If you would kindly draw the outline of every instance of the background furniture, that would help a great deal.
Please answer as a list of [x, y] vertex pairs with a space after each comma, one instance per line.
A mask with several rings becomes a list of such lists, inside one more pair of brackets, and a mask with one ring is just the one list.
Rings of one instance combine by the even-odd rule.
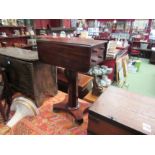
[[155, 134], [155, 123], [154, 125], [155, 117], [155, 99], [137, 94], [129, 92], [126, 90], [121, 89], [116, 87], [110, 86], [97, 100], [89, 110], [89, 118], [88, 131], [89, 133], [98, 134], [109, 134], [115, 135], [136, 134], [151, 134], [149, 135]]
[[151, 63], [155, 64], [155, 51], [152, 50], [152, 53], [150, 59], [150, 63]]
[[[92, 83], [93, 77], [80, 73], [78, 73], [78, 90], [79, 98], [81, 98], [81, 99], [92, 90]], [[67, 92], [68, 88], [68, 81], [65, 75], [64, 74], [64, 69], [61, 69], [57, 68], [57, 74], [58, 82], [58, 86], [59, 90], [64, 91], [62, 92]]]
[[[10, 49], [12, 50], [8, 51], [10, 48], [0, 49], [0, 66], [4, 67], [6, 70], [6, 74], [8, 79], [8, 83], [13, 91], [15, 92], [19, 92], [34, 100], [38, 107], [39, 106], [40, 106], [45, 99], [49, 96], [53, 96], [56, 95], [57, 91], [56, 70], [56, 68], [57, 67], [42, 63], [38, 61], [37, 52], [33, 51], [34, 52], [16, 48], [12, 48]], [[33, 56], [34, 57], [29, 57], [29, 56]], [[18, 57], [21, 56], [20, 58]]]
[[[135, 41], [133, 40], [131, 44], [131, 54], [133, 49], [133, 51], [141, 51], [141, 55], [140, 56], [145, 58], [149, 58], [150, 59], [152, 52], [151, 48], [154, 46], [155, 46], [155, 43], [150, 41], [146, 42], [147, 41]], [[146, 43], [147, 46], [145, 46]]]
[[[27, 39], [31, 38], [31, 36], [29, 35], [25, 35], [25, 34], [27, 27], [25, 26], [0, 26], [0, 30], [1, 34], [3, 32], [5, 32], [7, 36], [6, 37], [2, 36], [0, 36], [0, 43], [6, 42], [6, 46], [8, 47], [9, 46], [16, 46], [27, 49], [32, 49], [33, 47], [33, 45], [28, 45], [27, 43]], [[13, 35], [15, 30], [19, 31], [19, 33], [20, 31], [20, 35]], [[24, 35], [21, 34], [22, 33], [24, 33]]]
[[54, 32], [56, 33], [60, 33], [60, 31], [71, 32], [72, 32], [75, 30], [71, 28], [71, 20], [69, 19], [35, 19], [33, 20], [34, 26], [34, 28], [36, 32], [36, 35], [40, 35], [40, 31], [43, 30], [47, 33], [46, 34]]
[[130, 53], [130, 56], [133, 56], [140, 57], [141, 51], [139, 50], [132, 49]]
[[67, 34], [73, 33], [76, 29], [74, 28], [65, 28], [61, 27], [57, 27], [55, 28], [51, 28], [50, 31], [51, 34], [54, 33], [60, 34], [61, 31], [63, 31]]
[[[49, 98], [43, 104], [39, 109], [39, 115], [38, 115], [35, 117], [28, 117], [24, 118], [15, 125], [7, 134], [12, 135], [86, 135], [87, 133], [88, 117], [88, 113], [84, 114], [84, 118], [83, 116], [84, 122], [80, 126], [76, 124], [75, 123], [74, 118], [69, 114], [65, 112], [62, 112], [56, 113], [50, 110], [53, 108], [53, 104], [54, 105], [61, 102], [66, 98], [67, 94], [64, 93], [60, 91], [58, 91], [58, 93], [56, 96]], [[87, 106], [90, 104], [85, 101], [79, 99], [80, 102], [86, 106], [87, 104]]]
[[117, 79], [116, 70], [116, 63], [118, 59], [121, 59], [128, 54], [128, 50], [126, 49], [124, 50], [119, 50], [119, 52], [117, 53], [115, 58], [107, 59], [102, 62], [101, 65], [105, 65], [110, 68], [114, 68], [113, 69], [112, 73], [108, 75], [108, 78], [112, 80], [112, 81], [116, 81], [117, 80], [116, 77]]

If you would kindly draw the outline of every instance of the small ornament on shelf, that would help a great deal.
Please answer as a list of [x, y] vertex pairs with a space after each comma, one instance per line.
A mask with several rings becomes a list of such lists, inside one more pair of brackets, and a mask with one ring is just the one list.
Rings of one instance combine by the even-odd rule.
[[17, 20], [15, 19], [0, 19], [0, 26], [17, 26]]
[[29, 35], [34, 36], [35, 34], [32, 28], [33, 27], [28, 27], [26, 33], [26, 35]]
[[25, 33], [23, 27], [21, 30], [21, 35], [24, 36], [25, 36]]
[[7, 42], [1, 42], [2, 47], [7, 47]]
[[12, 19], [12, 24], [13, 26], [17, 26], [17, 20], [16, 19]]
[[24, 24], [24, 20], [22, 19], [18, 19], [17, 21], [17, 25], [20, 26], [26, 26]]
[[20, 36], [20, 31], [18, 30], [14, 30], [14, 32], [13, 36]]
[[7, 19], [2, 19], [2, 24], [3, 26], [7, 26], [8, 24]]
[[9, 26], [12, 26], [12, 19], [7, 19], [7, 22]]
[[28, 45], [36, 45], [37, 43], [36, 44], [36, 39], [28, 39], [27, 42]]
[[0, 32], [0, 37], [7, 37], [6, 33], [4, 32]]

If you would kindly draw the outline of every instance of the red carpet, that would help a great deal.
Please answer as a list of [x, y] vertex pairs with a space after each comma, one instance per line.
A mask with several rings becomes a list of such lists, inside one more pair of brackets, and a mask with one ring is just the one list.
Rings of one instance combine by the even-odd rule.
[[[57, 134], [66, 135], [71, 134], [76, 135], [80, 135], [87, 134], [88, 116], [88, 114], [85, 114], [84, 117], [84, 122], [82, 125], [78, 125], [74, 122], [74, 118], [69, 114], [64, 112], [54, 113], [52, 109], [53, 105], [54, 104], [63, 101], [65, 98], [66, 94], [62, 92], [60, 92], [54, 97], [50, 98], [46, 101], [44, 103], [39, 109], [40, 113], [38, 116], [34, 117], [27, 117], [23, 119], [19, 122], [10, 130], [9, 134], [22, 135], [59, 135]], [[84, 105], [85, 104], [90, 104], [85, 101], [82, 101]]]

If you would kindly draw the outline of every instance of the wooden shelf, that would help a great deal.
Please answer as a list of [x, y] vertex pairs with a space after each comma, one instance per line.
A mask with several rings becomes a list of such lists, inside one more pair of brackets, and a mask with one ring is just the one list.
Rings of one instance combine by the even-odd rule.
[[[84, 89], [84, 86], [85, 88], [87, 84], [93, 80], [93, 77], [79, 73], [78, 74], [79, 81], [78, 84], [79, 88]], [[66, 78], [63, 73], [59, 72], [58, 73], [58, 80], [64, 82], [67, 86], [68, 84], [68, 82]]]
[[26, 26], [0, 26], [0, 28], [26, 28]]
[[92, 92], [90, 92], [82, 99], [90, 103], [93, 103], [97, 100], [98, 96], [93, 95]]
[[74, 31], [76, 29], [74, 28], [69, 28], [57, 27], [53, 28], [55, 27], [51, 27], [50, 31], [51, 29], [51, 32], [55, 32], [66, 31]]
[[143, 41], [131, 41], [134, 43], [144, 43], [149, 44], [149, 42]]
[[26, 38], [31, 36], [29, 35], [27, 36], [12, 36], [4, 37], [0, 37], [0, 39], [8, 39], [21, 38]]
[[[21, 48], [26, 48], [28, 49], [32, 47], [33, 46], [27, 45], [27, 40], [30, 39], [31, 39], [31, 35], [33, 39], [34, 36], [29, 34], [28, 35], [25, 35], [25, 33], [27, 34], [26, 31], [26, 26], [22, 25], [24, 26], [17, 25], [19, 26], [7, 25], [0, 25], [0, 30], [1, 34], [3, 31], [7, 36], [0, 35], [0, 42], [6, 42], [6, 45], [2, 45], [2, 46], [6, 46], [8, 47], [16, 45], [18, 46], [19, 43], [19, 46], [22, 45], [26, 45], [26, 46], [18, 47]], [[16, 33], [15, 35], [13, 31], [15, 30], [19, 30], [17, 31], [23, 30], [23, 31], [20, 35], [20, 33], [16, 35]]]
[[30, 47], [37, 46], [37, 44], [33, 45], [28, 45], [22, 46], [23, 48]]
[[145, 49], [133, 47], [132, 50], [136, 50], [145, 51], [154, 51], [150, 49]]
[[17, 48], [25, 48], [23, 49], [27, 48], [30, 48], [38, 45], [24, 45], [22, 46], [14, 46]]

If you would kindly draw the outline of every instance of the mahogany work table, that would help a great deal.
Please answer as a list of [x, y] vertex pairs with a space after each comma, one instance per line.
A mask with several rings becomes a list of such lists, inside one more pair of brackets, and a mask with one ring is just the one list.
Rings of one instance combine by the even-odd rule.
[[68, 92], [69, 96], [67, 102], [65, 101], [56, 105], [54, 105], [53, 109], [56, 110], [64, 110], [70, 113], [74, 116], [76, 121], [81, 124], [83, 121], [83, 114], [88, 108], [88, 106], [82, 108], [78, 102], [78, 72], [87, 72], [91, 66], [97, 65], [98, 64], [103, 61], [104, 57], [104, 48], [107, 42], [108, 41], [99, 41], [91, 39], [71, 38], [49, 38], [47, 39], [39, 39], [37, 42], [38, 52], [40, 61], [53, 65], [61, 67], [63, 67], [66, 69], [65, 74], [69, 82], [68, 87]]
[[110, 86], [96, 101], [93, 105], [89, 110], [88, 131], [88, 133], [92, 134], [107, 135], [116, 135], [137, 134], [148, 134], [152, 135], [155, 134], [155, 99], [150, 97], [143, 96], [135, 93], [132, 93], [126, 90], [121, 89], [116, 87]]

